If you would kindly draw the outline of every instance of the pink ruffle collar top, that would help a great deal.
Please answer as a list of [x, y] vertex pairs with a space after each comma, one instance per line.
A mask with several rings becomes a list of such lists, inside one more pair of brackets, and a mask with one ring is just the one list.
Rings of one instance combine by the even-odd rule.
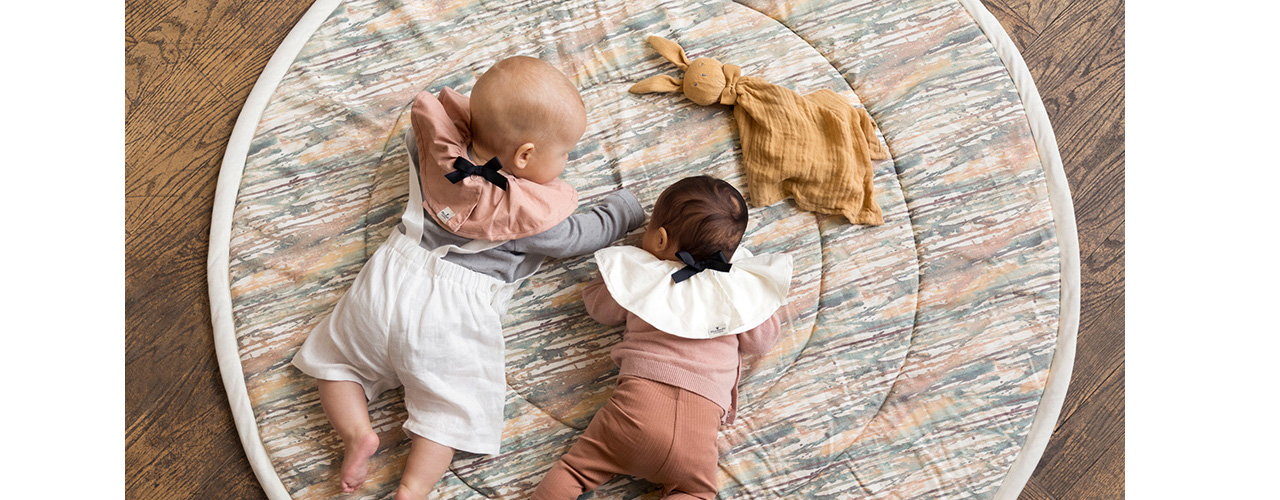
[[504, 169], [501, 173], [508, 180], [506, 191], [479, 175], [467, 177], [456, 184], [445, 177], [455, 170], [454, 161], [461, 156], [475, 162], [467, 153], [471, 139], [469, 98], [446, 86], [437, 97], [427, 92], [418, 93], [412, 106], [411, 121], [418, 147], [421, 172], [420, 178], [424, 196], [423, 206], [431, 216], [447, 230], [462, 237], [493, 241], [518, 239], [544, 232], [567, 218], [577, 208], [577, 191], [566, 182], [558, 178], [543, 185], [513, 176]]

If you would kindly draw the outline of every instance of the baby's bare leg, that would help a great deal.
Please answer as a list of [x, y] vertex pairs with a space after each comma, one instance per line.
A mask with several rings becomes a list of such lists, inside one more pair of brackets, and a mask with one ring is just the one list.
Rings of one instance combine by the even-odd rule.
[[452, 460], [454, 453], [453, 449], [417, 435], [410, 433], [412, 440], [411, 448], [398, 490], [394, 500], [415, 500], [428, 498], [428, 494], [444, 474]]
[[366, 398], [362, 386], [356, 382], [318, 380], [319, 389], [322, 406], [329, 420], [344, 442], [345, 452], [341, 472], [341, 484], [343, 491], [349, 493], [354, 491], [366, 480], [368, 459], [375, 453], [379, 445], [379, 440], [370, 423]]

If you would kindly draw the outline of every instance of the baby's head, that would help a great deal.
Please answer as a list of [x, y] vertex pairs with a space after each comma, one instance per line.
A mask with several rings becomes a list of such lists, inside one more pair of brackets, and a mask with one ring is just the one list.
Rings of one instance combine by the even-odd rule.
[[562, 73], [549, 64], [536, 58], [518, 56], [499, 61], [479, 78], [471, 93], [471, 125], [474, 147], [496, 157], [511, 174], [540, 184], [550, 182], [562, 173], [568, 156], [584, 133], [586, 124], [585, 106], [577, 89]]
[[746, 229], [748, 220], [747, 206], [740, 192], [725, 181], [706, 176], [697, 176], [683, 179], [673, 184], [661, 193], [654, 207], [650, 222], [642, 239], [641, 247], [660, 259], [679, 260], [676, 256], [677, 251], [688, 251], [696, 261], [704, 259], [722, 251], [729, 260], [740, 243]]

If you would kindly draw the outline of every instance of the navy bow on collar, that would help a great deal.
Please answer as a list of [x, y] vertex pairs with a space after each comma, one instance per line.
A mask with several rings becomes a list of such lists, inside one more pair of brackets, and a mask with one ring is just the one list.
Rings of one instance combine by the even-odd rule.
[[455, 170], [445, 175], [448, 180], [455, 184], [470, 176], [477, 175], [482, 177], [505, 191], [508, 186], [508, 181], [505, 176], [500, 173], [502, 166], [497, 157], [492, 158], [482, 166], [477, 166], [467, 159], [463, 157], [458, 157], [453, 165]]
[[676, 255], [686, 266], [672, 274], [673, 280], [677, 283], [684, 281], [704, 270], [709, 269], [721, 272], [728, 272], [732, 266], [726, 259], [723, 253], [719, 251], [707, 258], [701, 261], [695, 261], [693, 257], [689, 252], [683, 251], [678, 251]]

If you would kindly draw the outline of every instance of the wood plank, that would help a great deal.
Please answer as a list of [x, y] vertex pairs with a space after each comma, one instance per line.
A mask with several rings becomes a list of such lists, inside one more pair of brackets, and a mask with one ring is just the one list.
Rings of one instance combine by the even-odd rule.
[[[206, 282], [207, 237], [215, 183], [223, 152], [247, 92], [239, 82], [254, 80], [298, 16], [264, 16], [246, 30], [243, 20], [266, 13], [264, 6], [303, 12], [308, 5], [281, 1], [248, 5], [233, 1], [180, 3], [137, 1], [128, 3], [126, 38], [126, 487], [128, 498], [151, 499], [186, 498], [266, 498], [247, 463], [232, 420], [213, 351]], [[206, 59], [218, 47], [241, 47], [229, 64], [207, 64]], [[235, 93], [219, 87], [234, 82]]]
[[[135, 0], [127, 3], [126, 14], [126, 34], [141, 38], [146, 34], [163, 35], [163, 39], [170, 44], [181, 49], [220, 47], [260, 47], [265, 39], [282, 39], [298, 18], [281, 18], [274, 15], [279, 9], [303, 11], [312, 3], [283, 0], [259, 0], [252, 2], [232, 0], [185, 0], [181, 2], [171, 2], [152, 0]], [[274, 50], [278, 42], [265, 48]]]
[[[190, 355], [168, 358], [176, 362], [191, 363], [184, 373], [168, 370], [151, 378], [170, 387], [142, 417], [129, 419], [130, 424], [126, 429], [126, 497], [133, 499], [211, 498], [257, 499], [266, 497], [252, 474], [238, 441], [227, 438], [235, 436], [225, 394], [221, 392], [211, 346], [190, 345]], [[209, 338], [210, 332], [185, 332]], [[129, 371], [128, 379], [138, 378], [138, 372]], [[188, 324], [182, 316], [170, 318]]]
[[[1124, 14], [1123, 3], [1117, 0], [1080, 0], [1069, 5], [1053, 23], [1040, 32], [1040, 36], [1022, 52], [1034, 77], [1037, 87], [1043, 94], [1061, 97], [1071, 97], [1074, 102], [1081, 102], [1086, 95], [1095, 89], [1110, 84], [1110, 79], [1105, 77], [1118, 70], [1122, 75], [1124, 48]], [[1056, 114], [1050, 108], [1051, 118]]]
[[172, 12], [182, 6], [181, 2], [167, 2], [151, 0], [147, 1], [126, 1], [125, 30], [126, 36], [135, 37], [144, 32], [152, 29]]
[[1002, 4], [1002, 8], [1006, 9], [1015, 14], [1037, 32], [1042, 31], [1052, 23], [1062, 11], [1069, 6], [1071, 2], [1032, 0], [995, 0]]
[[[208, 44], [193, 48], [190, 52], [190, 68], [205, 77], [219, 92], [224, 98], [239, 103], [244, 102], [249, 92], [284, 36], [306, 11], [309, 6], [306, 2], [246, 2], [233, 13], [238, 24], [248, 26], [261, 22], [256, 19], [265, 18], [274, 19], [284, 27], [267, 39], [264, 33], [255, 33], [247, 29], [217, 44]], [[258, 71], [231, 71], [235, 68], [258, 68]]]
[[1125, 489], [1125, 442], [1122, 436], [1084, 473], [1071, 489], [1064, 494], [1063, 498], [1079, 499], [1084, 500], [1123, 498]]
[[227, 67], [240, 67], [263, 68], [275, 52], [251, 48], [223, 47], [225, 48], [212, 48], [198, 49], [192, 54], [191, 63], [195, 70], [206, 76], [225, 98], [237, 104], [243, 104], [261, 73], [252, 73], [244, 71], [226, 71]]
[[[213, 100], [204, 102], [171, 102], [138, 106], [130, 116], [140, 126], [126, 130], [126, 208], [132, 200], [156, 197], [190, 197], [201, 195], [212, 196], [212, 189], [230, 131], [240, 110], [240, 105], [229, 101]], [[134, 214], [131, 209], [126, 211], [127, 221], [139, 217], [146, 219], [152, 217], [151, 213]], [[143, 126], [165, 126], [157, 132], [149, 132]], [[181, 207], [188, 210], [196, 207]]]
[[[183, 99], [203, 100], [204, 96], [215, 95], [226, 98], [233, 94], [243, 99], [238, 93], [223, 95], [214, 83], [244, 80], [253, 81], [280, 42], [309, 6], [309, 2], [293, 2], [285, 0], [242, 2], [231, 0], [192, 0], [172, 5], [168, 2], [130, 1], [126, 10], [126, 100], [135, 103], [144, 98], [165, 102]], [[226, 62], [210, 67], [206, 59], [192, 60], [197, 53], [206, 56], [205, 49], [239, 49], [237, 65]]]
[[[181, 131], [173, 143], [198, 146], [174, 151], [160, 150], [163, 157], [135, 156], [135, 164], [154, 166], [154, 170], [132, 167], [127, 178], [134, 192], [147, 193], [126, 197], [126, 451], [127, 491], [129, 498], [260, 498], [264, 496], [253, 477], [236, 436], [214, 355], [205, 274], [209, 220], [216, 173], [223, 145], [199, 141], [201, 132], [229, 136], [231, 120], [224, 120], [211, 131], [197, 127]], [[191, 103], [181, 103], [192, 114], [206, 116]], [[146, 172], [157, 172], [155, 179], [141, 180]]]
[[1123, 39], [1122, 4], [1113, 0], [1100, 0], [1073, 5], [1059, 13], [1056, 23], [1048, 27], [1024, 53], [1054, 126], [1076, 209], [1082, 265], [1082, 316], [1072, 380], [1060, 422], [1073, 414], [1088, 394], [1094, 393], [1104, 377], [1124, 363], [1124, 168], [1124, 138]]
[[1077, 348], [1071, 383], [1060, 418], [1060, 422], [1072, 416], [1087, 399], [1100, 386], [1104, 377], [1125, 364], [1125, 304], [1123, 266], [1125, 256], [1123, 242], [1124, 224], [1122, 220], [1115, 231], [1090, 251], [1082, 251], [1082, 284], [1081, 325], [1077, 338]]
[[191, 65], [191, 47], [182, 48], [167, 38], [177, 34], [162, 30], [154, 30], [133, 38], [132, 43], [126, 44], [126, 99], [133, 107], [146, 102], [204, 101], [214, 98], [223, 98], [211, 82]]
[[1038, 480], [1033, 476], [1027, 482], [1019, 496], [1019, 500], [1059, 500], [1051, 494], [1040, 485]]
[[[1124, 45], [1123, 3], [1113, 0], [1091, 0], [1072, 4], [1047, 2], [1022, 7], [1010, 0], [1010, 9], [1022, 13], [1034, 29], [1041, 29], [1039, 36], [1022, 51], [1048, 111], [1058, 140], [1075, 206], [1081, 249], [1082, 287], [1082, 314], [1072, 379], [1059, 422], [1034, 476], [1036, 487], [1058, 498], [1078, 498], [1072, 488], [1082, 473], [1108, 451], [1108, 445], [1123, 437], [1123, 423], [1124, 317]], [[1118, 486], [1097, 483], [1090, 494], [1100, 498], [1122, 498], [1123, 483]], [[1024, 491], [1023, 498], [1035, 498], [1039, 491]]]
[[1067, 494], [1085, 471], [1104, 455], [1114, 442], [1123, 438], [1125, 418], [1124, 413], [1124, 370], [1123, 366], [1108, 376], [1101, 387], [1087, 399], [1073, 415], [1062, 422], [1055, 431], [1034, 475], [1042, 487], [1057, 498], [1074, 498]]
[[1003, 28], [1010, 36], [1020, 51], [1034, 41], [1039, 35], [1039, 30], [1032, 26], [1018, 9], [1013, 8], [1011, 0], [982, 0], [983, 5], [997, 18]]

